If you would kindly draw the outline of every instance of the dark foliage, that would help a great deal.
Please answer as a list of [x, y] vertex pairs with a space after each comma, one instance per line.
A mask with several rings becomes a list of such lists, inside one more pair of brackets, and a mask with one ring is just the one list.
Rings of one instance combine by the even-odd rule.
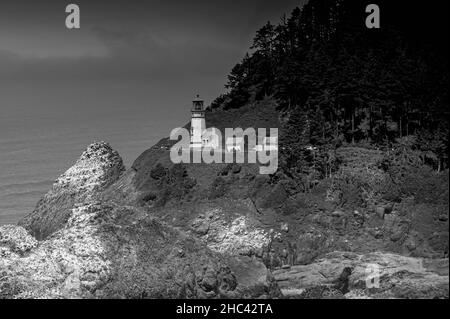
[[226, 195], [228, 191], [229, 185], [229, 184], [225, 178], [219, 176], [219, 177], [216, 178], [211, 186], [211, 189], [208, 195], [209, 199], [213, 199], [220, 198]]
[[158, 205], [162, 206], [171, 199], [181, 199], [190, 192], [196, 184], [196, 180], [188, 176], [186, 168], [183, 164], [175, 164], [170, 169], [164, 167], [159, 163], [150, 171], [150, 176], [157, 181], [157, 185], [159, 189], [157, 193], [152, 192], [143, 197], [144, 202], [154, 202]]
[[[215, 108], [232, 109], [270, 96], [278, 101], [279, 110], [289, 118], [281, 133], [280, 141], [283, 146], [281, 163], [287, 174], [294, 177], [303, 174], [322, 177], [330, 176], [336, 168], [338, 163], [333, 151], [342, 143], [374, 145], [387, 149], [396, 143], [396, 139], [414, 135], [417, 139], [416, 148], [421, 151], [424, 163], [439, 171], [448, 167], [448, 45], [446, 19], [440, 9], [432, 5], [417, 5], [402, 1], [377, 1], [382, 11], [382, 27], [378, 29], [367, 29], [364, 22], [366, 15], [364, 1], [341, 0], [311, 0], [301, 9], [295, 8], [289, 17], [283, 17], [278, 25], [267, 23], [257, 32], [250, 52], [232, 70], [228, 77], [227, 92], [211, 104]], [[313, 151], [305, 149], [311, 144], [318, 148]]]

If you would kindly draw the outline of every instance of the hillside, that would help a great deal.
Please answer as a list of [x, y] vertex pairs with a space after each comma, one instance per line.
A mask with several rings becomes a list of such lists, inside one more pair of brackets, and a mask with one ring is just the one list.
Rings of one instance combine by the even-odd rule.
[[[280, 131], [280, 168], [276, 174], [268, 176], [258, 175], [253, 165], [192, 164], [173, 167], [167, 155], [171, 142], [165, 139], [141, 155], [135, 162], [126, 178], [129, 183], [121, 197], [146, 208], [161, 219], [202, 239], [209, 247], [220, 252], [246, 254], [261, 258], [270, 269], [310, 264], [334, 251], [349, 251], [357, 253], [385, 252], [423, 258], [448, 258], [448, 145], [447, 141], [448, 123], [441, 121], [441, 117], [448, 113], [447, 90], [440, 86], [449, 79], [445, 71], [436, 64], [448, 65], [448, 60], [437, 51], [426, 49], [431, 45], [441, 46], [434, 37], [423, 36], [437, 26], [428, 26], [415, 41], [411, 41], [413, 29], [387, 19], [389, 27], [372, 36], [355, 25], [356, 18], [352, 15], [357, 9], [351, 1], [310, 1], [302, 10], [296, 9], [278, 25], [268, 24], [258, 31], [252, 50], [230, 73], [227, 92], [212, 103], [206, 118], [207, 127], [277, 127]], [[159, 170], [165, 177], [154, 178]], [[110, 191], [114, 195], [118, 189], [113, 186]], [[305, 148], [314, 145], [313, 152]]]

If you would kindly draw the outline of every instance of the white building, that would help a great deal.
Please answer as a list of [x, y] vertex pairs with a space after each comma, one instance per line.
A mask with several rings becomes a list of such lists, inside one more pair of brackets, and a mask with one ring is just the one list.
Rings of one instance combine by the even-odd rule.
[[221, 148], [221, 135], [219, 130], [215, 128], [208, 128], [203, 131], [202, 138], [202, 147], [207, 148], [211, 148], [216, 149]]
[[253, 149], [256, 151], [278, 151], [278, 137], [276, 136], [272, 136], [268, 137], [264, 137], [263, 139], [263, 143], [261, 144], [255, 145], [257, 146]]
[[193, 101], [193, 105], [191, 111], [191, 119], [190, 142], [190, 146], [192, 149], [199, 150], [203, 148], [209, 148], [218, 149], [222, 147], [221, 143], [221, 134], [219, 130], [215, 128], [206, 128], [205, 115], [204, 101], [197, 95]]
[[190, 148], [201, 149], [203, 144], [202, 136], [204, 131], [206, 128], [205, 120], [205, 116], [204, 101], [197, 95], [193, 101], [193, 105], [191, 111], [191, 137]]
[[227, 152], [236, 151], [243, 151], [244, 149], [244, 138], [242, 137], [227, 137], [226, 142], [226, 148]]

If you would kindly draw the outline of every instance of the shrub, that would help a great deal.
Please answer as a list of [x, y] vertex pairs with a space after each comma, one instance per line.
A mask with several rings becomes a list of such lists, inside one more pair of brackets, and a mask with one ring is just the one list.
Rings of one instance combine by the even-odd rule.
[[288, 201], [288, 197], [286, 191], [284, 187], [281, 183], [279, 183], [271, 189], [268, 193], [264, 194], [261, 194], [264, 196], [259, 198], [259, 207], [264, 209], [271, 208], [279, 208], [283, 207], [286, 202]]
[[157, 198], [157, 194], [156, 194], [152, 192], [151, 192], [147, 194], [142, 197], [142, 200], [145, 202], [151, 202], [156, 200]]
[[180, 199], [190, 192], [190, 191], [196, 184], [196, 180], [188, 176], [186, 168], [183, 164], [175, 164], [170, 169], [166, 168], [159, 164], [150, 172], [151, 177], [157, 181], [158, 190], [156, 196], [155, 193], [150, 193], [143, 197], [143, 201], [156, 201], [157, 206], [164, 206], [171, 198]]
[[163, 167], [159, 162], [150, 172], [151, 179], [152, 178], [156, 180], [160, 180], [167, 175], [168, 171], [167, 169]]
[[240, 173], [242, 168], [241, 165], [234, 163], [233, 162], [231, 170], [233, 174], [237, 174]]
[[227, 176], [231, 168], [231, 164], [228, 164], [222, 168], [218, 173], [217, 175], [220, 176]]
[[211, 189], [208, 197], [211, 199], [219, 198], [224, 196], [227, 193], [228, 189], [228, 184], [226, 180], [222, 177], [217, 177], [211, 186]]
[[415, 202], [417, 203], [440, 204], [448, 205], [449, 191], [449, 175], [448, 171], [442, 173], [438, 173], [427, 166], [422, 166], [408, 171], [400, 177], [398, 178], [399, 182], [398, 184], [399, 192], [404, 196], [414, 196]]
[[347, 206], [352, 207], [364, 205], [378, 201], [382, 196], [383, 192], [388, 181], [387, 175], [380, 169], [372, 167], [364, 167], [358, 166], [354, 167], [344, 166], [340, 170], [332, 179], [332, 181], [329, 193], [338, 193], [338, 204], [342, 206]]
[[380, 167], [384, 169], [389, 178], [389, 183], [385, 184], [383, 198], [388, 200], [394, 198], [398, 199], [404, 197], [414, 196], [415, 203], [427, 203], [448, 205], [449, 188], [448, 183], [448, 170], [443, 172], [436, 172], [422, 160], [422, 152], [415, 149], [405, 142], [396, 145], [392, 151], [388, 152], [380, 163]]

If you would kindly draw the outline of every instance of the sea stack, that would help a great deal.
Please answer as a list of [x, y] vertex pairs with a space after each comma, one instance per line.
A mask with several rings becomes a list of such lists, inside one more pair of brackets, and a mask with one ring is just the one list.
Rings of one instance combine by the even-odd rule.
[[85, 150], [75, 164], [71, 167], [56, 180], [51, 189], [38, 203], [34, 211], [29, 214], [19, 221], [19, 225], [22, 226], [40, 241], [61, 228], [69, 220], [71, 209], [78, 203], [94, 200], [99, 193], [116, 181], [125, 170], [122, 159], [118, 153], [106, 142], [94, 142]]

